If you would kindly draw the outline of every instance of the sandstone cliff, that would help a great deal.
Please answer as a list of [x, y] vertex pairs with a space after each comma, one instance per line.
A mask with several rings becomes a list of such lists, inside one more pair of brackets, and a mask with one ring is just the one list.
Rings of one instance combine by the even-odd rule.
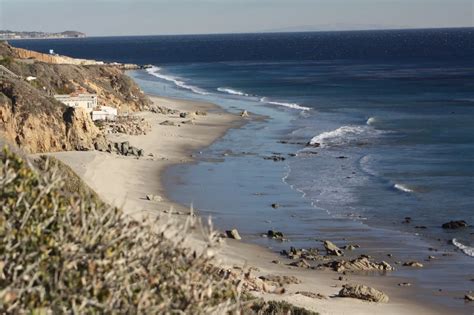
[[[29, 153], [46, 152], [68, 150], [89, 150], [94, 148], [94, 144], [98, 141], [104, 141], [101, 133], [92, 121], [89, 115], [80, 109], [68, 108], [53, 98], [53, 94], [61, 94], [70, 93], [79, 88], [85, 89], [92, 93], [97, 93], [99, 97], [99, 104], [118, 108], [120, 113], [136, 111], [147, 108], [150, 102], [133, 80], [128, 77], [118, 68], [107, 66], [86, 66], [57, 64], [21, 59], [16, 49], [0, 41], [0, 63], [21, 77], [19, 78], [0, 74], [0, 136], [11, 142], [15, 143]], [[30, 75], [38, 79], [28, 82], [23, 79]]]
[[8, 141], [16, 144], [27, 152], [32, 153], [71, 150], [93, 150], [95, 142], [100, 141], [102, 136], [90, 117], [84, 110], [69, 108], [54, 100], [42, 94], [27, 83], [17, 79], [8, 79], [2, 78], [0, 82], [0, 134]]

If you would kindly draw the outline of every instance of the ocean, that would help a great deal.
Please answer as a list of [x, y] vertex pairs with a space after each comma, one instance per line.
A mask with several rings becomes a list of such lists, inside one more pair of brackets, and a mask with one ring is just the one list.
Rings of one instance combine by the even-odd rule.
[[[394, 274], [413, 278], [428, 291], [446, 290], [445, 303], [464, 307], [462, 301], [455, 302], [452, 294], [473, 289], [474, 267], [474, 227], [447, 231], [440, 226], [450, 220], [464, 220], [474, 226], [474, 28], [449, 29], [296, 33], [85, 38], [72, 40], [12, 41], [12, 45], [44, 52], [54, 49], [56, 53], [83, 58], [154, 65], [150, 69], [130, 73], [146, 92], [168, 96], [210, 101], [236, 113], [244, 110], [267, 117], [231, 131], [222, 139], [196, 155], [198, 163], [169, 168], [164, 181], [169, 188], [169, 197], [184, 204], [192, 204], [204, 216], [211, 216], [220, 229], [238, 228], [245, 239], [277, 251], [291, 247], [320, 247], [319, 240], [330, 239], [339, 244], [356, 243], [372, 255], [385, 256], [390, 252], [399, 259], [426, 259], [430, 254], [440, 257], [422, 270], [415, 271], [401, 268]], [[261, 236], [269, 229], [282, 231], [289, 238], [289, 242], [280, 243]], [[275, 162], [264, 158], [282, 156], [284, 161]], [[277, 209], [270, 207], [274, 202], [280, 205]]]

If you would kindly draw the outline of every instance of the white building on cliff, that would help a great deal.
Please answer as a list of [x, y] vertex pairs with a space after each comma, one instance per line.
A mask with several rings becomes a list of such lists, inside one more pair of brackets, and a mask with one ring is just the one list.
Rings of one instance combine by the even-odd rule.
[[54, 98], [67, 106], [76, 108], [79, 107], [86, 109], [87, 112], [91, 113], [98, 105], [98, 98], [96, 94], [84, 94], [86, 93], [81, 94], [71, 93], [73, 94], [58, 95], [54, 95]]

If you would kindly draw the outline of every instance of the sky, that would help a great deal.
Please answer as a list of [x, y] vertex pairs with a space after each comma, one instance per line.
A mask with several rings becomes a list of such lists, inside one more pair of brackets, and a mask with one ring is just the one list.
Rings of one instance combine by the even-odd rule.
[[0, 29], [55, 32], [67, 30], [75, 30], [83, 32], [90, 36], [150, 35], [175, 34], [236, 33], [274, 31], [346, 30], [361, 29], [456, 27], [474, 27], [474, 0], [153, 0], [0, 0]]

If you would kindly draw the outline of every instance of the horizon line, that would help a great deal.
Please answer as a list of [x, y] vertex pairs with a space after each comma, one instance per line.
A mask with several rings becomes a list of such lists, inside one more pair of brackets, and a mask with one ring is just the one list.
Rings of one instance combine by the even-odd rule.
[[[368, 29], [363, 28], [359, 29], [324, 30], [296, 31], [269, 31], [247, 32], [202, 33], [193, 33], [171, 34], [141, 34], [119, 35], [89, 35], [81, 31], [75, 31], [80, 32], [86, 35], [86, 37], [76, 38], [72, 37], [64, 38], [32, 38], [12, 39], [7, 40], [33, 40], [49, 39], [53, 40], [60, 39], [76, 39], [91, 38], [114, 37], [142, 37], [165, 36], [195, 36], [218, 35], [230, 35], [263, 34], [283, 34], [314, 33], [320, 33], [343, 32], [348, 32], [391, 31], [399, 31], [422, 30], [442, 30], [465, 29], [474, 29], [474, 26], [456, 26], [452, 27], [413, 27]], [[31, 31], [12, 31], [15, 32], [39, 32], [55, 34], [60, 32]], [[0, 39], [1, 40], [6, 40], [8, 39]]]

